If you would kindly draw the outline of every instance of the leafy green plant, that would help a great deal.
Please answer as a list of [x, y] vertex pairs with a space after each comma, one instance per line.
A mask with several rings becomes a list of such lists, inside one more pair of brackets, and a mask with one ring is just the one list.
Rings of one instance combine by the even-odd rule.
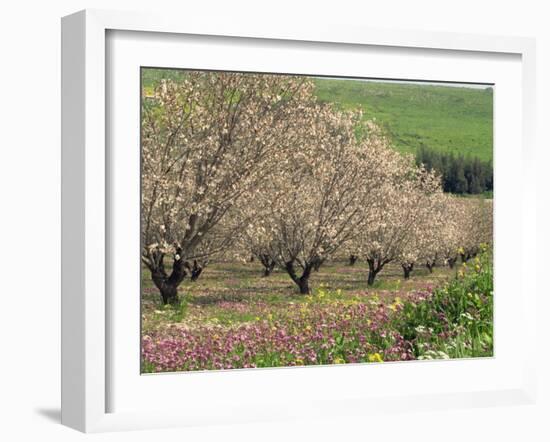
[[440, 351], [452, 357], [469, 357], [492, 356], [493, 350], [493, 281], [492, 260], [488, 248], [482, 245], [482, 253], [469, 262], [463, 264], [457, 272], [456, 278], [444, 286], [434, 290], [432, 296], [425, 301], [417, 303], [409, 301], [405, 302], [402, 313], [396, 320], [396, 329], [403, 335], [404, 339], [413, 343], [415, 357], [431, 359]]

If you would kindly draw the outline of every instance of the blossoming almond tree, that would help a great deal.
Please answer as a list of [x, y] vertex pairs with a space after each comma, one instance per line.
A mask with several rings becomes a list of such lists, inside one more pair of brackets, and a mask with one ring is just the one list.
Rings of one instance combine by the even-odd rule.
[[[332, 105], [319, 103], [313, 94], [314, 82], [303, 77], [188, 71], [177, 82], [162, 81], [153, 94], [144, 98], [142, 110], [142, 259], [165, 303], [178, 303], [178, 287], [185, 278], [197, 279], [214, 254], [254, 253], [264, 265], [266, 276], [277, 265], [285, 269], [302, 293], [308, 293], [310, 273], [341, 248], [355, 261], [358, 256], [365, 257], [369, 267], [368, 285], [372, 285], [377, 274], [391, 261], [400, 261], [407, 278], [415, 262], [422, 260], [432, 267], [440, 252], [450, 264], [461, 246], [464, 260], [474, 255], [482, 239], [490, 240], [492, 221], [478, 222], [486, 219], [484, 206], [442, 197], [439, 178], [414, 164], [411, 158], [394, 151], [377, 125], [371, 122], [359, 128], [360, 113], [337, 111]], [[447, 217], [447, 222], [441, 227], [441, 217]], [[456, 217], [463, 225], [457, 229]], [[164, 263], [171, 258], [170, 269]]]
[[435, 182], [440, 179], [434, 175], [431, 175], [432, 185], [427, 189], [416, 191], [420, 193], [417, 205], [413, 208], [417, 213], [417, 220], [410, 230], [411, 239], [404, 244], [400, 259], [404, 274], [404, 278], [409, 278], [411, 272], [416, 264], [425, 265], [431, 273], [442, 254], [442, 249], [446, 240], [443, 234], [444, 230], [444, 226], [446, 222], [447, 208], [445, 195], [442, 191], [442, 187]]
[[438, 260], [442, 261], [453, 269], [459, 255], [463, 255], [463, 260], [466, 261], [478, 253], [482, 244], [492, 243], [492, 204], [490, 200], [474, 199], [466, 199], [435, 191], [430, 197], [431, 204], [428, 210], [430, 231], [418, 234], [418, 229], [415, 241], [407, 245], [407, 252], [410, 257], [408, 263], [419, 262], [426, 266], [431, 272]]
[[462, 262], [466, 262], [477, 255], [479, 253], [481, 244], [487, 244], [492, 242], [493, 228], [493, 205], [492, 200], [488, 200], [481, 198], [462, 198], [456, 200], [460, 214], [459, 246], [458, 253], [460, 254]]
[[269, 240], [263, 242], [268, 254], [281, 268], [285, 269], [302, 294], [310, 293], [309, 280], [311, 273], [342, 246], [353, 239], [369, 220], [370, 211], [376, 210], [382, 185], [391, 173], [392, 163], [386, 160], [395, 158], [379, 137], [376, 127], [371, 122], [372, 135], [359, 142], [355, 133], [359, 115], [336, 111], [328, 105], [317, 105], [310, 108], [307, 118], [313, 123], [305, 133], [289, 161], [279, 169], [270, 192], [264, 194], [265, 199], [259, 201], [261, 215], [256, 217], [256, 228], [268, 233]]
[[401, 156], [393, 162], [394, 166], [391, 177], [380, 190], [380, 199], [376, 209], [369, 214], [369, 221], [362, 230], [353, 245], [358, 254], [364, 256], [369, 266], [368, 285], [372, 285], [378, 273], [389, 263], [393, 261], [401, 262], [406, 277], [419, 257], [421, 243], [425, 241], [424, 237], [432, 234], [432, 228], [430, 224], [432, 201], [433, 194], [439, 190], [441, 186], [439, 177], [434, 173], [415, 166], [410, 157]]
[[[439, 196], [437, 210], [442, 216], [442, 221], [437, 230], [433, 232], [433, 239], [431, 243], [433, 246], [432, 253], [441, 259], [442, 263], [449, 266], [452, 270], [458, 258], [458, 251], [460, 246], [462, 229], [460, 222], [464, 215], [461, 205], [459, 201], [462, 198], [445, 193]], [[425, 252], [426, 261], [429, 261], [429, 252]]]
[[416, 264], [425, 263], [430, 270], [434, 266], [437, 259], [437, 248], [439, 245], [437, 234], [437, 230], [439, 226], [439, 213], [434, 210], [433, 195], [425, 195], [419, 202], [416, 215], [417, 219], [410, 228], [409, 233], [409, 240], [404, 242], [399, 259], [403, 272], [404, 278], [408, 279]]
[[[227, 248], [237, 236], [245, 217], [228, 217], [245, 194], [250, 198], [261, 191], [265, 178], [286, 155], [288, 144], [285, 140], [285, 134], [294, 129], [304, 109], [312, 100], [312, 83], [300, 77], [188, 71], [181, 82], [163, 81], [150, 98], [144, 98], [142, 109], [142, 260], [151, 273], [152, 280], [160, 292], [164, 303], [178, 303], [177, 290], [195, 260], [204, 259]], [[168, 256], [172, 257], [171, 270], [166, 270], [164, 259]], [[239, 222], [227, 223], [228, 219]]]
[[[239, 242], [235, 245], [234, 250], [236, 257], [245, 260], [247, 256], [252, 256], [252, 259], [258, 259], [263, 268], [262, 276], [266, 277], [271, 275], [277, 264], [271, 254], [269, 244], [272, 239], [261, 222], [250, 222], [246, 228], [242, 230]], [[249, 204], [248, 207], [242, 209], [241, 213], [249, 212], [252, 219], [258, 219], [258, 217], [265, 216], [266, 212], [259, 207]]]

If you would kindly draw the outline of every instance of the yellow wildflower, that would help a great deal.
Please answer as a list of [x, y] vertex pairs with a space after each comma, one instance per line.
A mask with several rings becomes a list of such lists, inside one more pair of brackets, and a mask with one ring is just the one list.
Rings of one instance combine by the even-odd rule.
[[380, 354], [379, 353], [375, 353], [373, 354], [369, 354], [368, 357], [369, 362], [383, 362], [383, 360]]

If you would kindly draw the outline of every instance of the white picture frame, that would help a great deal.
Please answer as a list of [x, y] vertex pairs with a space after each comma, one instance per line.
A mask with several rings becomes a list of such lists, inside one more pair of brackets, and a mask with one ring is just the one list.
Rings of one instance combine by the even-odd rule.
[[[411, 409], [449, 408], [506, 404], [533, 403], [535, 394], [535, 365], [528, 357], [513, 366], [514, 375], [510, 382], [484, 388], [481, 384], [452, 393], [434, 388], [424, 394], [391, 392], [377, 395], [376, 406], [363, 392], [351, 397], [334, 392], [325, 398], [318, 397], [312, 407], [285, 406], [276, 401], [271, 407], [254, 403], [252, 395], [243, 394], [243, 398], [235, 402], [233, 411], [208, 413], [198, 405], [193, 410], [138, 406], [132, 409], [113, 410], [109, 398], [114, 386], [112, 382], [113, 356], [108, 330], [117, 319], [108, 297], [109, 277], [109, 246], [114, 230], [108, 228], [112, 199], [109, 193], [109, 164], [107, 122], [110, 117], [108, 106], [110, 89], [107, 79], [109, 57], [108, 33], [139, 32], [157, 38], [164, 36], [214, 36], [228, 41], [233, 38], [261, 41], [283, 42], [287, 45], [309, 44], [338, 45], [342, 47], [374, 47], [379, 49], [430, 50], [434, 57], [448, 52], [473, 54], [480, 59], [491, 54], [509, 54], [519, 60], [520, 90], [516, 91], [521, 106], [517, 132], [521, 148], [516, 153], [521, 161], [523, 182], [518, 194], [522, 208], [515, 225], [520, 226], [519, 252], [521, 257], [535, 254], [535, 187], [528, 184], [534, 180], [535, 156], [534, 132], [535, 62], [535, 44], [533, 39], [408, 31], [392, 31], [338, 26], [319, 28], [312, 25], [298, 27], [279, 23], [271, 28], [258, 28], [252, 23], [221, 23], [205, 20], [181, 21], [176, 17], [94, 10], [85, 10], [62, 19], [62, 402], [62, 423], [85, 432], [242, 422], [336, 415], [363, 415], [379, 409], [390, 412]], [[188, 384], [223, 383], [223, 376], [231, 376], [232, 383], [254, 385], [272, 378], [275, 387], [280, 382], [308, 383], [304, 373], [311, 378], [312, 368], [253, 371], [261, 374], [253, 375], [249, 369], [236, 373], [198, 373], [186, 378]], [[534, 343], [537, 290], [533, 279], [523, 278], [518, 282], [521, 295], [518, 305], [524, 315], [518, 316], [523, 328], [524, 352]], [[353, 377], [362, 367], [324, 367], [324, 375], [334, 384], [335, 370], [347, 370], [346, 377]], [[445, 366], [448, 373], [466, 373], [479, 367], [455, 364]], [[400, 365], [370, 367], [378, 375], [382, 370], [400, 372]], [[170, 376], [162, 376], [163, 389], [170, 384]], [[416, 372], [425, 371], [429, 363], [416, 365]], [[508, 197], [503, 193], [495, 197], [497, 205]], [[526, 266], [527, 259], [520, 258], [521, 266]], [[499, 278], [499, 264], [496, 260], [496, 274]], [[314, 391], [315, 383], [308, 386]]]

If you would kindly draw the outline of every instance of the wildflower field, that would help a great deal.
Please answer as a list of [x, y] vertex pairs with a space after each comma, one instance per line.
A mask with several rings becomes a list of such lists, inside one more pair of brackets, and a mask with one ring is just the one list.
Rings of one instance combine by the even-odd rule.
[[493, 356], [493, 282], [491, 258], [486, 250], [480, 255], [451, 269], [444, 266], [434, 268], [432, 273], [422, 268], [416, 269], [411, 277], [404, 280], [400, 267], [390, 265], [384, 269], [384, 278], [371, 286], [366, 285], [367, 266], [361, 261], [352, 266], [342, 262], [328, 262], [312, 275], [312, 290], [310, 295], [298, 295], [285, 271], [275, 271], [268, 277], [261, 277], [261, 267], [257, 262], [211, 264], [197, 281], [185, 283], [181, 288], [181, 302], [177, 305], [164, 305], [145, 268], [142, 278], [142, 371], [146, 373], [178, 371], [357, 363], [378, 363], [382, 362]]
[[142, 371], [148, 373], [182, 371], [400, 361], [493, 356], [493, 298], [491, 246], [493, 242], [492, 87], [401, 84], [385, 81], [355, 80], [283, 74], [142, 68], [141, 115], [141, 155]]

